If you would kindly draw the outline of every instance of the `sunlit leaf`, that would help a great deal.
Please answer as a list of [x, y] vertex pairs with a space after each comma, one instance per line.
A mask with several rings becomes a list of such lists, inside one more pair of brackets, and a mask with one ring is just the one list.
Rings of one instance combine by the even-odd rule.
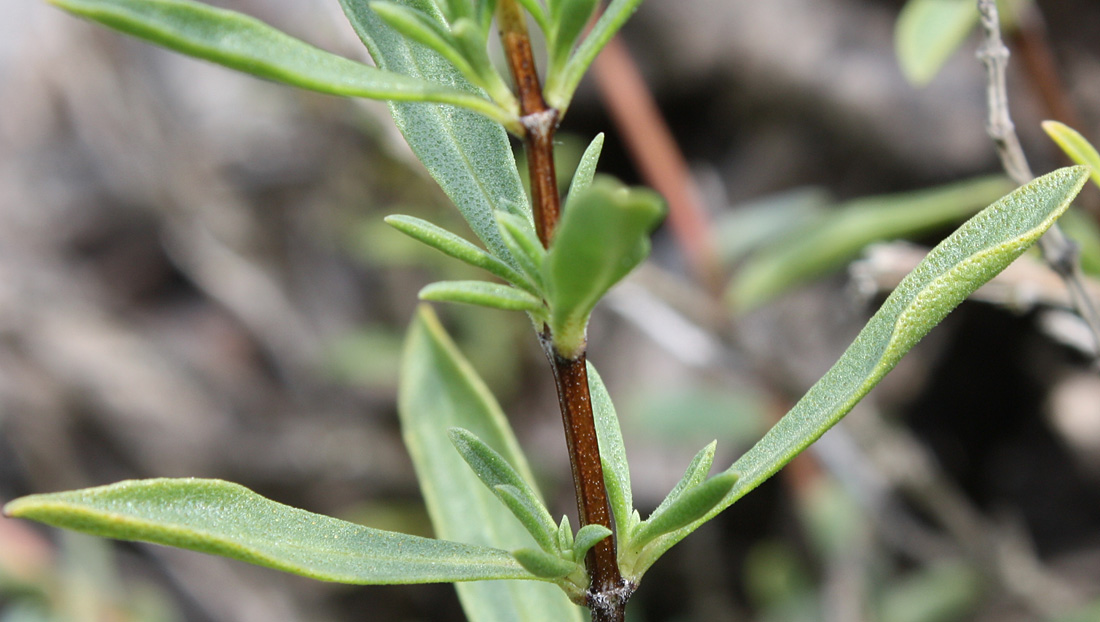
[[130, 480], [103, 487], [23, 497], [4, 506], [5, 516], [26, 518], [103, 537], [150, 542], [219, 555], [325, 581], [360, 584], [422, 583], [530, 577], [507, 552], [485, 546], [461, 544], [378, 530], [283, 505], [263, 497], [242, 486], [218, 480], [190, 479]]

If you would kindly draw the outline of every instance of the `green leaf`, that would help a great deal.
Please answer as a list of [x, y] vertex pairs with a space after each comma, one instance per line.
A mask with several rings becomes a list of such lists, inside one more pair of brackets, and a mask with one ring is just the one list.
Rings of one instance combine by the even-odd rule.
[[690, 463], [681, 479], [673, 488], [659, 506], [654, 510], [654, 514], [662, 513], [683, 494], [683, 492], [698, 485], [704, 481], [712, 466], [717, 441], [713, 441], [698, 452]]
[[393, 584], [462, 581], [530, 577], [507, 552], [484, 546], [462, 544], [378, 530], [283, 505], [260, 496], [243, 486], [218, 480], [190, 479], [129, 480], [112, 485], [60, 493], [27, 496], [5, 505], [4, 515], [34, 520], [103, 537], [150, 542], [219, 555], [320, 580], [357, 584]]
[[557, 542], [559, 550], [563, 551], [572, 549], [574, 545], [574, 535], [567, 515], [563, 515], [562, 519], [557, 530]]
[[503, 500], [512, 499], [518, 503], [505, 502], [529, 532], [544, 549], [553, 549], [553, 535], [557, 527], [547, 509], [531, 487], [505, 459], [471, 432], [461, 428], [452, 428], [449, 432], [450, 440], [459, 453], [483, 484], [491, 490]]
[[489, 57], [485, 29], [471, 18], [461, 18], [452, 24], [451, 29], [457, 47], [469, 64], [476, 78], [475, 82], [489, 93], [494, 100], [507, 109], [515, 109], [518, 105], [515, 96]]
[[391, 27], [407, 38], [431, 49], [448, 60], [469, 79], [474, 78], [474, 70], [461, 52], [456, 47], [454, 38], [446, 25], [418, 10], [383, 0], [374, 0], [369, 3], [369, 7]]
[[927, 190], [861, 198], [850, 202], [788, 234], [784, 239], [759, 252], [746, 261], [727, 290], [727, 297], [738, 311], [744, 312], [757, 307], [790, 288], [845, 265], [872, 242], [923, 233], [959, 220], [994, 201], [1013, 188], [1005, 178], [997, 176], [974, 179]]
[[578, 85], [591, 64], [599, 53], [637, 8], [642, 0], [611, 0], [600, 17], [562, 70], [548, 75], [544, 92], [549, 105], [560, 110], [563, 117]]
[[550, 307], [550, 326], [555, 347], [562, 356], [571, 358], [584, 348], [586, 327], [589, 315], [596, 304], [608, 290], [646, 258], [650, 248], [649, 235], [665, 214], [663, 199], [648, 189], [630, 189], [609, 178], [598, 178], [588, 188], [573, 200], [562, 216], [544, 264], [546, 294]]
[[530, 222], [524, 219], [509, 214], [497, 213], [497, 219], [501, 235], [507, 247], [525, 275], [540, 288], [544, 288], [543, 265], [545, 261], [546, 251], [542, 246]]
[[457, 235], [427, 221], [407, 215], [392, 215], [385, 218], [385, 222], [403, 233], [454, 258], [484, 270], [533, 294], [537, 294], [538, 290], [528, 278], [499, 259]]
[[903, 73], [910, 83], [916, 86], [923, 86], [932, 80], [946, 61], [960, 46], [978, 23], [979, 17], [975, 2], [969, 0], [909, 0], [900, 13], [895, 26], [895, 50]]
[[587, 363], [588, 380], [593, 413], [608, 499], [615, 521], [617, 530], [621, 533], [626, 533], [633, 508], [632, 490], [628, 463], [618, 418], [609, 394], [593, 364]]
[[653, 542], [634, 570], [638, 576], [669, 547], [766, 480], [842, 418], [896, 365], [903, 355], [970, 294], [1014, 261], [1062, 215], [1088, 178], [1088, 168], [1078, 166], [1059, 169], [1022, 186], [971, 218], [932, 250], [885, 301], [838, 361], [768, 433], [726, 471], [741, 476], [720, 504], [699, 521]]
[[525, 311], [541, 315], [546, 312], [541, 300], [521, 290], [505, 285], [482, 281], [443, 281], [430, 284], [420, 290], [419, 299], [427, 301], [461, 303], [514, 311]]
[[[512, 551], [536, 545], [532, 538], [474, 474], [451, 444], [447, 430], [452, 427], [466, 428], [500, 454], [527, 482], [535, 481], [499, 406], [465, 359], [459, 353], [428, 306], [421, 307], [408, 333], [398, 404], [404, 436], [438, 537]], [[581, 621], [580, 608], [573, 605], [558, 587], [535, 582], [481, 582], [456, 585], [468, 618], [474, 622], [541, 622], [545, 620]]]
[[450, 86], [378, 69], [319, 49], [245, 15], [186, 0], [49, 0], [62, 9], [171, 49], [267, 79], [329, 94], [376, 99], [447, 103], [468, 108], [499, 122], [507, 122], [514, 116], [477, 93], [454, 88]]
[[547, 4], [551, 23], [551, 29], [548, 43], [549, 57], [549, 71], [556, 73], [564, 67], [575, 44], [598, 4], [598, 0], [552, 0]]
[[543, 6], [540, 4], [539, 0], [518, 0], [519, 4], [523, 6], [532, 17], [541, 30], [545, 33], [551, 32], [551, 27], [547, 13]]
[[584, 191], [592, 183], [604, 143], [605, 136], [601, 131], [591, 142], [584, 152], [575, 170], [570, 184], [563, 209], [567, 211], [570, 207], [570, 200]]
[[[474, 232], [490, 252], [515, 268], [519, 267], [500, 238], [493, 212], [504, 211], [531, 220], [530, 210], [507, 135], [499, 124], [461, 109], [437, 104], [392, 102], [390, 106], [395, 122], [416, 155], [458, 208]], [[447, 84], [457, 89], [472, 93], [478, 92], [449, 62], [430, 49], [405, 39], [382, 21], [364, 2], [357, 0], [340, 0], [346, 15], [379, 67], [413, 77]], [[420, 10], [438, 20], [442, 19], [431, 0], [396, 0], [396, 4]], [[517, 120], [504, 124], [514, 131], [521, 132]]]
[[534, 576], [545, 579], [560, 579], [577, 570], [577, 564], [573, 562], [552, 554], [536, 549], [525, 548], [514, 551], [513, 555], [520, 565]]
[[1050, 120], [1042, 122], [1042, 127], [1048, 135], [1075, 163], [1089, 167], [1092, 180], [1096, 185], [1100, 186], [1100, 155], [1090, 142], [1075, 130], [1060, 122]]
[[634, 528], [628, 537], [628, 546], [634, 549], [640, 549], [659, 536], [678, 530], [700, 519], [713, 509], [730, 491], [739, 478], [736, 472], [727, 471], [682, 492], [669, 504], [659, 508], [647, 519]]
[[599, 542], [610, 536], [613, 532], [605, 526], [597, 524], [590, 524], [581, 528], [577, 534], [572, 548], [573, 554], [573, 561], [578, 564], [584, 563], [584, 558], [588, 551]]

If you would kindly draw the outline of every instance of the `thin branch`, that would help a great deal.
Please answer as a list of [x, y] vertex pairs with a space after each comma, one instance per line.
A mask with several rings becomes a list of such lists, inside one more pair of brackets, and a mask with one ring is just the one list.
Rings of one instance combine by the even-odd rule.
[[[995, 0], [977, 0], [984, 40], [977, 54], [987, 71], [988, 131], [1006, 171], [1015, 183], [1022, 185], [1032, 180], [1033, 176], [1015, 130], [1009, 111], [1006, 83], [1006, 69], [1010, 53], [1001, 36], [999, 16]], [[1046, 262], [1064, 280], [1072, 298], [1074, 308], [1089, 327], [1096, 347], [1100, 351], [1100, 315], [1087, 292], [1078, 259], [1079, 249], [1056, 224], [1037, 242]]]

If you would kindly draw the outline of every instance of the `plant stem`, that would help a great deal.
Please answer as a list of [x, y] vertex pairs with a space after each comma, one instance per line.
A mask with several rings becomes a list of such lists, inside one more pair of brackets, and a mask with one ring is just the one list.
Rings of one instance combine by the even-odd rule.
[[521, 115], [520, 121], [525, 131], [524, 135], [525, 149], [527, 155], [536, 231], [544, 247], [548, 247], [560, 214], [560, 197], [558, 193], [553, 154], [553, 137], [557, 127], [560, 112], [547, 106], [543, 96], [526, 24], [526, 17], [514, 0], [501, 0], [497, 7], [498, 24], [501, 30], [501, 39], [520, 101]]
[[[499, 0], [496, 14], [502, 42], [520, 102], [525, 147], [528, 163], [536, 231], [543, 246], [549, 248], [560, 214], [560, 201], [554, 164], [553, 139], [559, 118], [559, 111], [547, 105], [543, 96], [526, 24], [526, 16], [514, 0]], [[598, 524], [614, 529], [604, 478], [589, 389], [585, 351], [572, 358], [562, 356], [553, 342], [548, 329], [544, 327], [540, 339], [553, 370], [565, 432], [576, 494], [580, 526]], [[586, 556], [586, 566], [590, 579], [587, 601], [594, 622], [622, 622], [625, 617], [625, 605], [634, 587], [623, 581], [618, 567], [615, 539], [613, 535], [596, 544]]]

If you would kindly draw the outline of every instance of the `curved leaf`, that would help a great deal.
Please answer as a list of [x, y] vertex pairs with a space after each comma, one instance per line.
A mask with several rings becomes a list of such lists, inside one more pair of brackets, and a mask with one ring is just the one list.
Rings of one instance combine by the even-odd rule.
[[613, 532], [605, 526], [597, 524], [590, 524], [581, 528], [576, 535], [574, 543], [572, 547], [574, 562], [578, 564], [584, 564], [584, 559], [588, 551], [599, 542], [612, 535]]
[[27, 496], [5, 505], [4, 514], [110, 538], [150, 542], [219, 555], [320, 580], [356, 584], [392, 584], [464, 581], [486, 579], [533, 578], [503, 550], [431, 539], [370, 528], [280, 504], [263, 497], [242, 486], [218, 480], [192, 479], [129, 480], [112, 485], [67, 492]]
[[[460, 211], [474, 232], [490, 252], [515, 268], [519, 267], [500, 238], [493, 212], [502, 211], [531, 220], [530, 208], [519, 175], [509, 140], [501, 125], [479, 115], [446, 105], [410, 102], [390, 102], [390, 109], [397, 126], [416, 155]], [[442, 83], [472, 94], [478, 91], [450, 63], [430, 49], [405, 39], [384, 23], [362, 0], [340, 0], [345, 13], [379, 67], [407, 76]], [[441, 20], [438, 10], [430, 0], [392, 0], [396, 4], [419, 10], [437, 20]], [[503, 124], [515, 132], [520, 132], [517, 118]]]
[[1022, 186], [973, 217], [931, 251], [885, 301], [838, 361], [767, 434], [726, 471], [741, 476], [722, 502], [696, 523], [657, 539], [634, 569], [639, 576], [666, 550], [703, 523], [762, 483], [833, 426], [896, 365], [902, 356], [970, 294], [1014, 261], [1062, 215], [1088, 178], [1088, 168], [1077, 166], [1057, 170]]
[[319, 49], [246, 15], [187, 0], [49, 0], [62, 9], [171, 49], [267, 79], [328, 94], [363, 97], [372, 99], [443, 102], [469, 108], [500, 122], [507, 122], [511, 115], [479, 94], [426, 80], [381, 70]]
[[592, 183], [605, 140], [605, 135], [601, 132], [595, 136], [584, 152], [578, 164], [571, 180], [563, 210], [569, 210], [569, 200], [573, 197], [578, 195]]
[[[512, 551], [537, 546], [531, 536], [467, 466], [448, 438], [448, 428], [461, 427], [469, 430], [499, 454], [528, 482], [534, 481], [526, 461], [495, 399], [454, 345], [429, 307], [422, 305], [408, 333], [399, 394], [399, 410], [405, 442], [411, 454], [428, 510], [439, 537]], [[581, 612], [558, 587], [540, 582], [470, 582], [456, 585], [467, 616], [473, 622], [541, 622], [545, 620], [580, 622]]]

